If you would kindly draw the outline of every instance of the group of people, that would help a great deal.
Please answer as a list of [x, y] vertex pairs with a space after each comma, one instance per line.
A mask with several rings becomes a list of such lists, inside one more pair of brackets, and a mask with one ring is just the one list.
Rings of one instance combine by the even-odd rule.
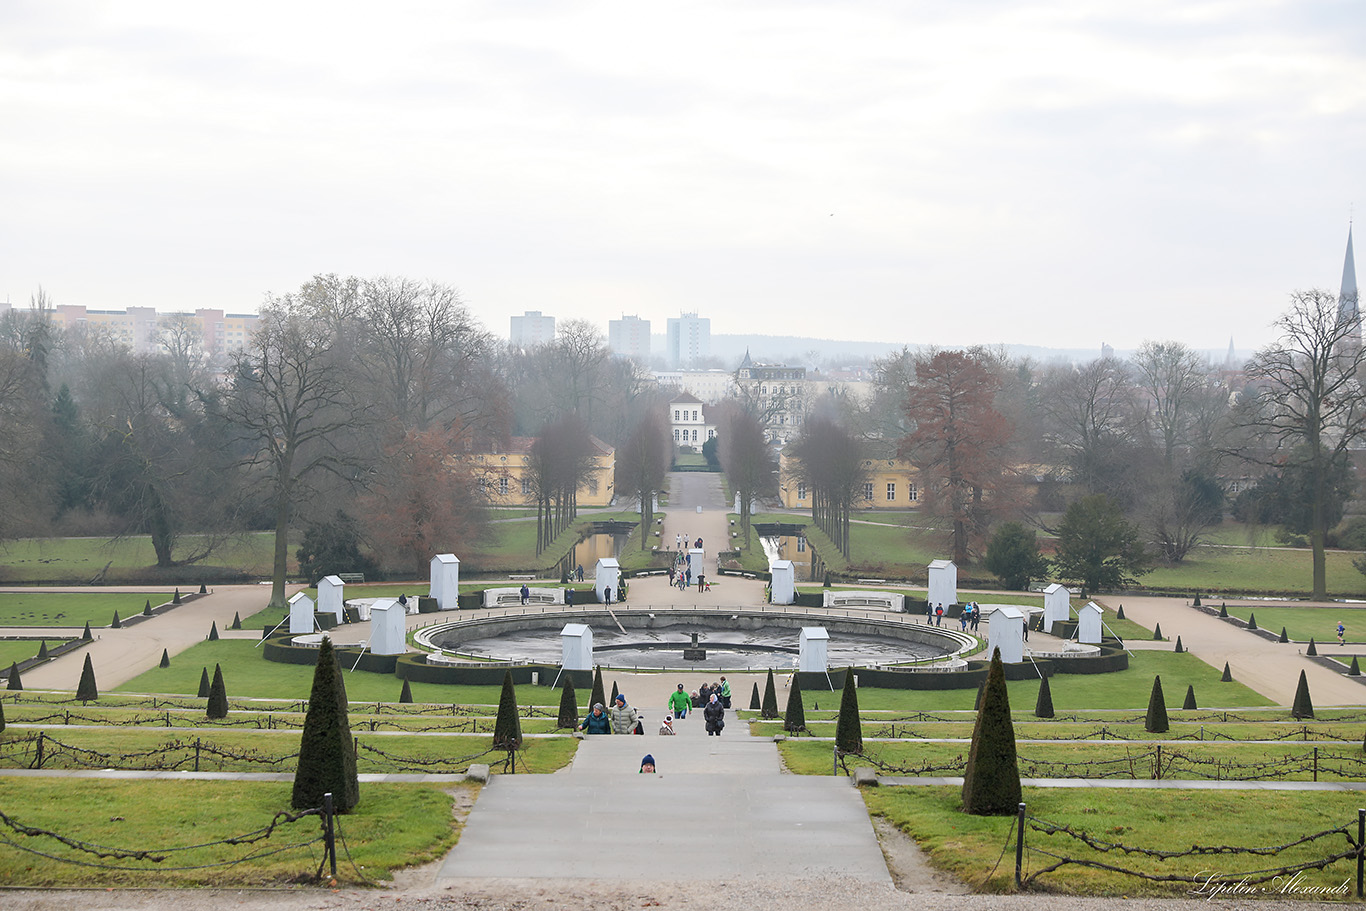
[[979, 605], [974, 600], [965, 605], [960, 616], [960, 624], [962, 631], [977, 631], [981, 617], [981, 610]]
[[640, 717], [636, 709], [628, 704], [624, 694], [618, 693], [610, 709], [606, 709], [602, 703], [595, 703], [589, 714], [579, 726], [582, 731], [589, 734], [629, 734], [642, 733]]
[[[683, 721], [692, 708], [702, 708], [708, 736], [720, 736], [725, 723], [724, 714], [731, 704], [731, 692], [726, 678], [722, 677], [719, 683], [702, 686], [690, 695], [680, 682], [668, 701], [669, 714], [665, 716], [658, 733], [665, 736], [674, 735], [673, 721], [675, 717]], [[643, 724], [639, 712], [627, 702], [625, 694], [618, 692], [610, 709], [597, 702], [578, 728], [588, 734], [643, 734]]]

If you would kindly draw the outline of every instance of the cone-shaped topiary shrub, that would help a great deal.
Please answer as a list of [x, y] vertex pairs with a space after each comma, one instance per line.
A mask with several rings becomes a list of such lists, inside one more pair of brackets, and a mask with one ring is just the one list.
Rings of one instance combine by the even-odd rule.
[[1258, 628], [1255, 618], [1255, 613], [1250, 613], [1248, 622], [1247, 627], [1248, 630], [1257, 630]]
[[207, 698], [211, 689], [211, 682], [206, 667], [203, 667], [197, 694], [199, 698]]
[[233, 620], [230, 629], [237, 630], [241, 630], [242, 628], [240, 616], [240, 612], [235, 612]]
[[494, 749], [513, 751], [521, 748], [523, 739], [516, 699], [515, 688], [510, 669], [505, 673], [495, 725], [492, 745]]
[[1311, 657], [1317, 656], [1317, 650], [1315, 641], [1312, 636], [1307, 647], [1305, 654]]
[[207, 590], [206, 583], [201, 583], [199, 590], [199, 594], [207, 594]]
[[170, 661], [168, 649], [164, 648], [159, 664], [159, 668], [170, 668]]
[[1221, 677], [1221, 682], [1232, 682], [1233, 680], [1231, 673], [1230, 667], [1228, 662], [1226, 662]]
[[1117, 611], [1116, 615], [1116, 619], [1122, 620], [1126, 618], [1124, 613], [1124, 609], [1122, 604], [1120, 604]]
[[588, 707], [588, 711], [591, 711], [594, 705], [601, 704], [606, 708], [607, 702], [601, 670], [600, 666], [596, 666]]
[[995, 648], [983, 691], [982, 704], [977, 716], [962, 788], [963, 811], [978, 815], [1002, 815], [1015, 813], [1022, 797], [1014, 733], [1005, 678], [999, 650]]
[[979, 686], [975, 698], [973, 712], [980, 711], [985, 689], [985, 679]]
[[0, 733], [4, 732], [6, 725], [3, 708], [3, 703], [0, 703]]
[[83, 702], [94, 701], [98, 699], [98, 690], [91, 656], [86, 654], [82, 672], [76, 692], [76, 699]]
[[220, 637], [216, 625], [216, 621], [213, 621], [210, 632], [208, 636], [208, 641], [218, 641]]
[[612, 687], [611, 698], [609, 705], [615, 705], [617, 697], [619, 694], [618, 683], [614, 680]]
[[407, 678], [404, 678], [399, 698], [399, 704], [409, 704], [413, 703], [413, 699], [410, 682]]
[[117, 610], [115, 610], [111, 624], [111, 628], [116, 629], [122, 628], [122, 624]]
[[567, 563], [562, 562], [561, 565], [559, 584], [564, 585], [569, 585], [569, 576]]
[[767, 675], [764, 693], [761, 705], [760, 715], [761, 719], [777, 719], [779, 716], [773, 672], [770, 668]]
[[1179, 653], [1185, 652], [1184, 650], [1181, 638], [1179, 634], [1175, 645], [1174, 652]]
[[182, 603], [181, 595], [177, 587], [174, 592], [173, 596], [172, 603], [178, 605]]
[[1226, 603], [1222, 603], [1220, 608], [1219, 617], [1222, 618], [1226, 618], [1229, 616], [1227, 611], [1227, 607]]
[[863, 741], [856, 686], [852, 668], [847, 668], [836, 729], [836, 749], [845, 754], [863, 754]]
[[1169, 721], [1159, 675], [1155, 677], [1145, 718], [1145, 730], [1150, 733], [1163, 733], [1169, 731]]
[[805, 713], [800, 684], [800, 675], [794, 673], [788, 696], [784, 719], [784, 730], [790, 733], [796, 733], [806, 729]]
[[146, 616], [152, 616], [152, 607], [150, 603], [150, 599], [147, 599], [142, 613]]
[[1056, 716], [1051, 695], [1051, 689], [1048, 676], [1044, 676], [1041, 680], [1034, 713], [1036, 717], [1045, 718], [1052, 718]]
[[761, 709], [762, 705], [761, 698], [757, 682], [754, 682], [752, 689], [752, 693], [749, 708], [756, 711]]
[[1287, 643], [1290, 641], [1287, 632], [1287, 628], [1283, 626], [1283, 627], [1278, 640], [1281, 643]]
[[22, 691], [23, 687], [20, 672], [16, 662], [13, 662], [8, 672], [6, 689], [13, 691]]
[[1194, 710], [1198, 708], [1194, 692], [1193, 685], [1188, 685], [1188, 687], [1183, 704], [1183, 710]]
[[826, 572], [823, 579], [823, 588], [831, 588], [831, 579], [830, 574]]
[[324, 793], [332, 792], [334, 809], [341, 813], [347, 812], [359, 802], [359, 787], [354, 743], [349, 725], [348, 705], [344, 680], [329, 636], [323, 636], [302, 731], [298, 762], [293, 787], [291, 804], [296, 810], [321, 806]]
[[1197, 592], [1194, 597], [1193, 606], [1198, 607], [1202, 607], [1201, 597], [1199, 593]]
[[1361, 674], [1358, 659], [1355, 655], [1348, 671], [1348, 676], [1361, 676]]
[[87, 620], [82, 635], [82, 639], [85, 641], [93, 641], [93, 635], [89, 623]]
[[1315, 715], [1305, 672], [1301, 670], [1291, 710], [1292, 717], [1296, 719], [1313, 719]]
[[572, 679], [567, 674], [562, 689], [556, 728], [565, 729], [576, 729], [579, 722], [579, 716], [576, 693]]
[[45, 640], [42, 640], [36, 657], [41, 660], [45, 660], [49, 658], [48, 648]]
[[1164, 638], [1161, 632], [1160, 623], [1157, 623], [1155, 627], [1152, 638], [1155, 640], [1161, 640]]
[[225, 685], [220, 665], [216, 664], [206, 707], [206, 718], [211, 719], [221, 719], [228, 717], [228, 704]]

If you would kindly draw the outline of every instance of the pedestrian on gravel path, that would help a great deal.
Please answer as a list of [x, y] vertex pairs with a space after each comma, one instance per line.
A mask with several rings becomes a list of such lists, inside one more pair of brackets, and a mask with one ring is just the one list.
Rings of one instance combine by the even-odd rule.
[[1345, 644], [1345, 627], [1341, 621], [1339, 621], [1336, 628], [1336, 633], [1340, 646]]
[[717, 694], [712, 694], [708, 703], [704, 710], [704, 715], [708, 736], [720, 736], [724, 727], [724, 709]]
[[676, 690], [672, 693], [668, 701], [668, 707], [675, 716], [681, 720], [686, 718], [688, 710], [691, 706], [691, 701], [684, 689], [684, 684], [679, 683]]
[[638, 714], [635, 708], [628, 705], [624, 694], [619, 693], [610, 711], [612, 730], [613, 734], [635, 734], [638, 720]]

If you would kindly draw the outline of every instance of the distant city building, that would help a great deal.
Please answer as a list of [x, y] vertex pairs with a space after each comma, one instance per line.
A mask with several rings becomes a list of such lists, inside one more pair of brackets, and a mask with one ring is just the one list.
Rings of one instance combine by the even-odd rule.
[[715, 369], [707, 370], [677, 370], [653, 371], [653, 375], [660, 386], [675, 386], [708, 404], [715, 404], [732, 395], [735, 390], [735, 375], [730, 371]]
[[547, 344], [553, 341], [555, 336], [555, 317], [543, 315], [540, 311], [525, 311], [522, 316], [511, 316], [510, 321], [510, 342], [513, 347], [527, 349]]
[[608, 344], [611, 351], [616, 355], [634, 360], [643, 364], [648, 361], [651, 351], [651, 322], [634, 315], [623, 315], [620, 319], [608, 321]]
[[667, 323], [667, 351], [668, 363], [673, 367], [693, 367], [710, 357], [710, 318], [701, 318], [695, 313], [682, 313], [679, 318], [668, 318]]
[[97, 328], [138, 354], [149, 354], [166, 351], [166, 334], [177, 323], [195, 332], [204, 352], [213, 360], [247, 349], [259, 319], [259, 314], [229, 314], [217, 309], [197, 309], [193, 313], [183, 312], [160, 314], [151, 307], [131, 307], [126, 310], [91, 310], [81, 305], [57, 305], [53, 310], [54, 322], [66, 329]]
[[671, 436], [676, 445], [693, 447], [699, 449], [708, 440], [716, 436], [716, 425], [708, 421], [704, 403], [695, 396], [688, 393], [682, 393], [670, 400], [668, 407]]
[[[506, 446], [495, 446], [486, 450], [469, 452], [464, 457], [464, 464], [474, 473], [480, 494], [490, 506], [536, 506], [536, 487], [530, 463], [534, 437], [512, 437]], [[589, 438], [592, 447], [591, 464], [576, 493], [578, 506], [604, 507], [610, 504], [614, 496], [615, 464], [615, 448], [594, 436]]]
[[735, 375], [739, 395], [759, 414], [769, 440], [773, 442], [786, 443], [800, 432], [809, 394], [805, 367], [754, 363], [747, 351]]
[[[861, 509], [917, 509], [921, 506], [920, 471], [898, 454], [896, 441], [874, 440], [868, 444], [869, 456], [863, 463], [865, 479], [852, 505]], [[799, 461], [784, 448], [779, 455], [779, 497], [784, 507], [790, 509], [810, 509], [812, 504], [812, 491], [800, 478]]]

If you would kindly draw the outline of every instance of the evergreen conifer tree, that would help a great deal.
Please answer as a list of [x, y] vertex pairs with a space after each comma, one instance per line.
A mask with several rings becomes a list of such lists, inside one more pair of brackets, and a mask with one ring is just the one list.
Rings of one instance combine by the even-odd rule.
[[213, 621], [210, 632], [208, 636], [208, 641], [218, 641], [220, 637], [216, 625], [216, 621]]
[[1220, 608], [1219, 617], [1222, 618], [1228, 618], [1227, 606], [1226, 603], [1222, 603]]
[[1250, 613], [1247, 628], [1249, 630], [1257, 630], [1258, 628], [1255, 618], [1255, 613]]
[[847, 667], [836, 729], [836, 749], [845, 754], [861, 755], [863, 751], [863, 741], [856, 686], [852, 669]]
[[170, 662], [168, 649], [164, 647], [162, 656], [159, 665], [160, 668], [170, 668]]
[[975, 712], [980, 711], [984, 694], [986, 682], [984, 679], [976, 692], [973, 711]]
[[1314, 657], [1318, 654], [1314, 638], [1312, 636], [1305, 652], [1306, 656]]
[[116, 629], [122, 628], [122, 624], [117, 610], [115, 610], [111, 624], [111, 628]]
[[1221, 677], [1221, 682], [1232, 682], [1233, 680], [1229, 664], [1226, 660]]
[[3, 708], [3, 703], [0, 703], [0, 733], [4, 732], [6, 725]]
[[1153, 640], [1161, 640], [1164, 638], [1161, 632], [1160, 623], [1155, 625], [1153, 636], [1152, 635]]
[[45, 660], [49, 658], [49, 654], [45, 639], [42, 640], [36, 657], [41, 660]]
[[237, 630], [241, 630], [242, 628], [240, 616], [240, 612], [235, 612], [233, 621], [229, 629]]
[[1288, 635], [1287, 628], [1283, 626], [1282, 630], [1278, 639], [1278, 642], [1283, 643], [1287, 643], [1290, 641]]
[[1193, 710], [1197, 709], [1197, 705], [1193, 687], [1193, 685], [1188, 685], [1188, 687], [1183, 704], [1183, 710]]
[[1124, 612], [1123, 604], [1120, 604], [1117, 611], [1116, 619], [1122, 620], [1126, 619]]
[[762, 703], [757, 682], [755, 682], [752, 687], [752, 693], [749, 708], [756, 711], [761, 709]]
[[999, 650], [995, 648], [983, 691], [982, 704], [977, 716], [962, 788], [963, 811], [977, 815], [1002, 815], [1015, 813], [1022, 797], [1014, 733], [1004, 672]]
[[1361, 676], [1361, 674], [1358, 657], [1354, 656], [1348, 671], [1348, 676]]
[[1055, 718], [1055, 712], [1051, 695], [1051, 689], [1048, 676], [1044, 676], [1041, 680], [1034, 713], [1036, 717], [1045, 718]]
[[172, 603], [178, 605], [182, 603], [181, 595], [177, 587], [174, 592], [173, 596]]
[[197, 696], [200, 698], [208, 698], [211, 688], [211, 682], [206, 667], [203, 666]]
[[779, 716], [773, 672], [770, 668], [767, 674], [766, 683], [760, 713], [760, 718], [768, 720], [777, 719]]
[[1184, 652], [1181, 636], [1179, 634], [1174, 650], [1176, 653], [1180, 653]]
[[577, 728], [579, 721], [579, 714], [576, 693], [572, 678], [565, 674], [565, 681], [562, 689], [556, 728], [571, 730]]
[[1169, 721], [1159, 675], [1155, 677], [1145, 718], [1145, 730], [1150, 733], [1163, 733], [1169, 731]]
[[790, 733], [796, 733], [806, 729], [805, 715], [800, 683], [800, 674], [794, 674], [788, 697], [784, 719], [784, 730]]
[[493, 749], [512, 751], [522, 748], [523, 738], [516, 700], [515, 688], [510, 669], [505, 674], [494, 731]]
[[142, 613], [146, 616], [152, 616], [152, 607], [150, 604], [150, 599], [147, 599]]
[[607, 707], [607, 702], [601, 670], [601, 666], [596, 666], [592, 687], [590, 694], [590, 701], [587, 710], [591, 712], [593, 705], [601, 704]]
[[404, 678], [399, 698], [399, 704], [410, 704], [414, 702], [410, 682], [407, 678]]
[[206, 715], [207, 719], [222, 719], [228, 717], [228, 704], [225, 685], [220, 665], [216, 664], [207, 700]]
[[617, 697], [619, 693], [618, 685], [614, 679], [612, 687], [611, 699], [608, 705], [615, 705]]
[[93, 641], [93, 635], [90, 626], [89, 621], [86, 621], [82, 635], [82, 639], [85, 641]]
[[1305, 672], [1301, 670], [1291, 710], [1292, 717], [1296, 719], [1313, 719], [1315, 715]]
[[207, 594], [207, 588], [206, 583], [201, 583], [198, 592], [200, 594]]
[[332, 792], [334, 810], [346, 813], [360, 801], [354, 742], [352, 738], [344, 680], [330, 638], [324, 635], [320, 649], [301, 737], [299, 756], [293, 787], [291, 806], [297, 810], [321, 806], [325, 792]]
[[8, 672], [6, 689], [13, 691], [22, 691], [23, 687], [20, 672], [16, 662], [13, 662]]
[[87, 653], [76, 694], [76, 699], [83, 702], [94, 701], [98, 699], [98, 690], [91, 656]]

